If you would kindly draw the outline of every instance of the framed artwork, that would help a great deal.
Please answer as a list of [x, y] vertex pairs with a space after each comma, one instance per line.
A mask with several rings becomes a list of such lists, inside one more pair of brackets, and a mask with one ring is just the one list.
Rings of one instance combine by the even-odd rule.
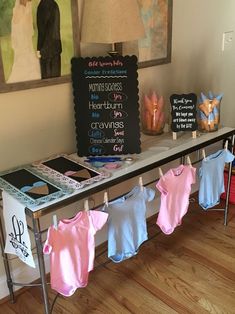
[[45, 176], [42, 176], [39, 172], [33, 171], [28, 167], [22, 167], [7, 171], [0, 174], [0, 188], [6, 191], [20, 202], [29, 208], [35, 208], [43, 204], [51, 202], [67, 195], [74, 191], [71, 187], [70, 190], [67, 186], [62, 184], [57, 181]]
[[[63, 83], [71, 80], [71, 57], [80, 55], [79, 21], [78, 12], [78, 5], [77, 0], [70, 0], [66, 1], [62, 0], [49, 1], [45, 0], [2, 0], [0, 3], [0, 92], [8, 92]], [[51, 29], [46, 24], [51, 16], [47, 13], [53, 11], [53, 21], [50, 21]]]
[[82, 164], [77, 160], [74, 159], [67, 155], [58, 155], [45, 160], [42, 160], [33, 164], [33, 167], [37, 169], [37, 171], [63, 185], [67, 185], [68, 188], [72, 188], [76, 190], [84, 187], [91, 184], [99, 181], [108, 177], [110, 174], [103, 171], [98, 171], [94, 168], [89, 165]]
[[173, 0], [138, 0], [139, 5], [140, 9], [140, 13], [142, 18], [145, 30], [145, 37], [137, 40], [116, 45], [118, 50], [123, 55], [136, 55], [138, 59], [138, 67], [143, 68], [167, 63], [171, 63], [171, 53], [172, 31], [172, 18]]

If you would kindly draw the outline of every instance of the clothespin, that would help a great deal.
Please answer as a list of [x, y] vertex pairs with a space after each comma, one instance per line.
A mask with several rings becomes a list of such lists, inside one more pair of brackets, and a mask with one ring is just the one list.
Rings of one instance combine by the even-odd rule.
[[55, 213], [53, 216], [53, 226], [55, 230], [58, 230], [58, 225], [57, 216]]
[[139, 183], [141, 190], [142, 193], [144, 189], [143, 184], [143, 180], [141, 176], [139, 178]]
[[228, 148], [228, 140], [226, 140], [224, 147], [225, 150], [229, 149]]
[[108, 205], [108, 194], [106, 190], [104, 193], [104, 203], [107, 207]]
[[85, 211], [89, 211], [89, 202], [87, 198], [84, 202], [84, 207]]
[[206, 159], [205, 149], [202, 149], [202, 153], [203, 159]]
[[197, 137], [197, 132], [196, 131], [192, 131], [192, 138], [196, 139]]
[[191, 160], [189, 156], [187, 156], [187, 161], [188, 165], [192, 168], [192, 165]]
[[161, 168], [159, 166], [159, 174], [162, 179], [165, 180], [163, 173]]

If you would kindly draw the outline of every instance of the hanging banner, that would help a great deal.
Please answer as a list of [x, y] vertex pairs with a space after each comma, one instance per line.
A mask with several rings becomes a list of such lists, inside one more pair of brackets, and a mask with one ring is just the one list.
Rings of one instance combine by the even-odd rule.
[[6, 235], [5, 253], [13, 254], [18, 256], [23, 262], [30, 266], [35, 268], [35, 265], [31, 250], [31, 244], [27, 224], [25, 212], [25, 207], [10, 195], [4, 191], [2, 192], [3, 206], [3, 216], [5, 225]]
[[79, 156], [100, 155], [114, 155], [140, 153], [140, 125], [138, 95], [137, 64], [137, 58], [134, 56], [122, 56], [119, 55], [111, 57], [72, 58], [72, 75], [74, 94], [76, 131], [77, 135], [77, 152]]

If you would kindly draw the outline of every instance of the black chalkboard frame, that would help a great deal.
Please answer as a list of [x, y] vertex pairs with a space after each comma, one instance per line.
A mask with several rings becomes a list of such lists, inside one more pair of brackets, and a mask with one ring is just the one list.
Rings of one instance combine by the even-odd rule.
[[197, 111], [196, 107], [197, 99], [197, 95], [193, 93], [188, 93], [190, 94], [173, 94], [170, 96], [171, 110], [171, 114], [172, 118], [171, 121], [171, 130], [176, 133], [182, 131], [187, 131], [194, 132], [198, 129], [197, 118]]
[[[140, 120], [138, 88], [138, 68], [136, 56], [118, 56], [112, 56], [85, 58], [73, 58], [71, 62], [72, 64], [72, 76], [74, 101], [76, 134], [77, 142], [77, 152], [78, 156], [121, 155], [139, 153], [141, 152], [140, 130]], [[114, 117], [111, 116], [112, 112], [107, 110], [89, 110], [87, 105], [96, 102], [95, 96], [101, 98], [100, 102], [114, 103], [110, 97], [110, 89], [105, 95], [105, 91], [95, 93], [89, 92], [88, 87], [89, 82], [94, 83], [100, 83], [99, 87], [104, 89], [108, 86], [116, 86], [118, 96], [126, 95], [121, 106], [121, 110], [116, 111], [122, 115], [123, 120], [119, 120], [114, 121]], [[92, 122], [99, 127], [92, 129], [90, 128]], [[112, 64], [118, 65], [122, 64], [123, 66], [112, 66]], [[103, 64], [108, 64], [108, 66], [103, 66]], [[116, 74], [119, 70], [120, 75]], [[98, 134], [98, 138], [94, 137]]]

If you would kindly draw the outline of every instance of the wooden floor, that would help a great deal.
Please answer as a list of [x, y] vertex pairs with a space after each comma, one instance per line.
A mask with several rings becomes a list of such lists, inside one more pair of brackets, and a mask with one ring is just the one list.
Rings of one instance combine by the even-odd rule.
[[[182, 225], [178, 227], [172, 235], [167, 236], [161, 233], [155, 224], [155, 218], [150, 221], [149, 234], [153, 238], [142, 245], [137, 255], [131, 259], [118, 264], [111, 262], [106, 263], [106, 252], [96, 259], [96, 269], [90, 273], [89, 282], [87, 288], [79, 289], [71, 298], [58, 297], [52, 313], [79, 313], [83, 314], [98, 313], [112, 314], [117, 313], [139, 313], [143, 314], [152, 313], [193, 313], [198, 314], [202, 313], [235, 314], [235, 205], [230, 208], [228, 227], [223, 227], [223, 213], [216, 211], [205, 212], [195, 203], [191, 203], [189, 211], [183, 220]], [[16, 304], [5, 303], [0, 306], [0, 313], [9, 314], [17, 313], [22, 314], [43, 314], [43, 307], [40, 288], [33, 288], [18, 296]], [[50, 301], [54, 299], [55, 293], [50, 291]], [[97, 267], [98, 261], [102, 266]]]

